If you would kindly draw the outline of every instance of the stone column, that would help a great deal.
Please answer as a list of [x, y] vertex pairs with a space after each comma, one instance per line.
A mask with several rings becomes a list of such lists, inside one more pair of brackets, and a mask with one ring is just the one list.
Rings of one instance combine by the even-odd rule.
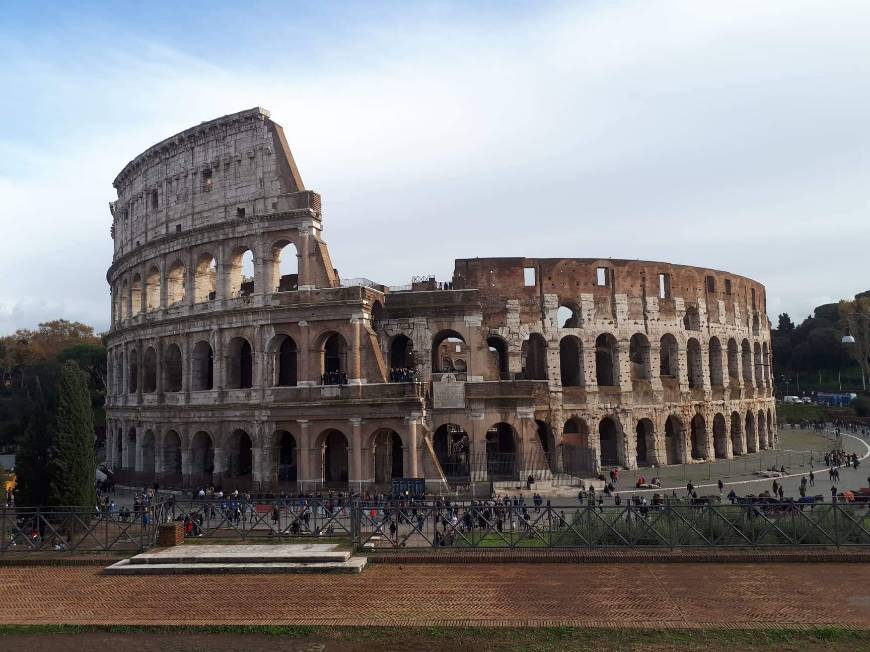
[[418, 444], [417, 423], [418, 415], [411, 415], [405, 419], [406, 427], [405, 460], [405, 473], [406, 477], [416, 478], [419, 477], [418, 457]]
[[310, 333], [309, 322], [302, 320], [298, 321], [299, 331], [299, 336], [297, 358], [297, 366], [298, 370], [297, 385], [315, 385], [320, 384], [319, 377], [315, 382], [313, 377], [316, 373], [319, 376], [319, 364], [315, 364], [315, 352], [311, 350]]
[[153, 429], [154, 445], [154, 471], [155, 475], [160, 474], [164, 472], [163, 429], [162, 425], [155, 424]]
[[361, 354], [361, 342], [362, 316], [356, 315], [350, 319], [352, 334], [352, 338], [348, 374], [348, 384], [362, 384]]
[[298, 230], [299, 236], [299, 246], [297, 271], [298, 275], [297, 282], [299, 290], [304, 290], [313, 289], [315, 285], [314, 281], [311, 277], [310, 263], [311, 249], [311, 232], [310, 227], [306, 225], [301, 225]]
[[221, 479], [225, 471], [225, 467], [224, 452], [222, 446], [217, 445], [217, 440], [213, 450], [213, 461], [214, 465], [212, 482], [215, 482], [215, 478]]
[[143, 450], [144, 428], [140, 433], [140, 429], [137, 429], [136, 437], [134, 469], [137, 473], [143, 471]]
[[311, 440], [310, 425], [310, 421], [306, 420], [296, 420], [300, 427], [300, 432], [297, 450], [297, 479], [302, 490], [304, 490], [311, 486], [315, 480], [315, 471], [316, 467], [314, 459], [314, 444]]
[[362, 448], [363, 444], [361, 426], [364, 421], [360, 418], [351, 418], [349, 421], [352, 427], [351, 446], [352, 453], [349, 476], [349, 484], [352, 489], [361, 490], [364, 480], [362, 462]]

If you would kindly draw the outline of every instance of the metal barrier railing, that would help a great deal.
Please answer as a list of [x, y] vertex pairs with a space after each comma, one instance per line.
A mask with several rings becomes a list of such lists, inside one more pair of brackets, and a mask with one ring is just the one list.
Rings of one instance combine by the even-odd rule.
[[400, 550], [427, 548], [453, 549], [643, 547], [675, 548], [688, 547], [863, 546], [870, 546], [870, 514], [864, 505], [781, 502], [719, 505], [700, 502], [678, 504], [605, 506], [582, 504], [566, 506], [505, 505], [500, 503], [451, 505], [433, 504], [359, 506], [353, 526], [353, 537], [357, 547], [379, 550]]

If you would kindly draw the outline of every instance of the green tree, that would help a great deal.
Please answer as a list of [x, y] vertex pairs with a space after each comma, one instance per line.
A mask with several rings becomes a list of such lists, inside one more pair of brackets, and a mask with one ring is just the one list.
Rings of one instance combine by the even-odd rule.
[[778, 324], [777, 329], [780, 333], [785, 334], [792, 332], [795, 328], [794, 324], [787, 313], [783, 313], [778, 316]]
[[24, 414], [23, 421], [25, 425], [16, 454], [16, 502], [23, 506], [42, 506], [48, 504], [50, 490], [51, 450], [51, 408], [49, 398], [40, 377], [33, 377], [28, 385], [26, 402], [22, 402]]
[[96, 501], [95, 482], [95, 471], [94, 430], [87, 374], [75, 363], [67, 360], [61, 368], [57, 402], [54, 419], [49, 503], [53, 505], [73, 505], [77, 506], [94, 505]]

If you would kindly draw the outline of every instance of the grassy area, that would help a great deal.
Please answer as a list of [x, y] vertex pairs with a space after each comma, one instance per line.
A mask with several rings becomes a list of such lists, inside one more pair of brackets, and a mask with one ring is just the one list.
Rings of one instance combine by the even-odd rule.
[[781, 450], [807, 450], [824, 451], [829, 450], [837, 445], [838, 440], [830, 436], [810, 430], [796, 429], [792, 429], [788, 427], [784, 427], [779, 430], [779, 439], [778, 448]]
[[827, 407], [809, 404], [795, 404], [777, 403], [777, 418], [780, 423], [798, 423], [802, 421], [816, 421], [825, 420], [830, 411]]
[[446, 650], [469, 649], [485, 651], [517, 650], [542, 651], [618, 650], [624, 651], [733, 649], [738, 650], [825, 650], [836, 652], [870, 648], [870, 631], [855, 631], [832, 627], [795, 630], [775, 627], [758, 629], [649, 629], [631, 628], [611, 629], [560, 627], [520, 628], [438, 627], [307, 627], [285, 626], [157, 627], [0, 626], [0, 640], [11, 647], [32, 641], [38, 636], [50, 636], [52, 645], [66, 643], [75, 648], [93, 639], [105, 644], [119, 643], [134, 644], [137, 639], [152, 645], [163, 642], [168, 647], [177, 642], [192, 640], [216, 649], [230, 649], [239, 644], [248, 649], [278, 649], [283, 639], [297, 650], [303, 644], [320, 645], [329, 650]]

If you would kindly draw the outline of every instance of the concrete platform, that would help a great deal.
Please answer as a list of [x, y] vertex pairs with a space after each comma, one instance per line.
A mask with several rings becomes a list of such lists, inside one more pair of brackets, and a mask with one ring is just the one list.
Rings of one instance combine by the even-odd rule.
[[181, 545], [154, 552], [143, 553], [108, 566], [104, 572], [110, 575], [210, 574], [223, 573], [273, 574], [278, 573], [326, 573], [359, 574], [366, 565], [366, 557], [352, 557], [349, 551], [338, 550], [336, 544], [243, 545]]

